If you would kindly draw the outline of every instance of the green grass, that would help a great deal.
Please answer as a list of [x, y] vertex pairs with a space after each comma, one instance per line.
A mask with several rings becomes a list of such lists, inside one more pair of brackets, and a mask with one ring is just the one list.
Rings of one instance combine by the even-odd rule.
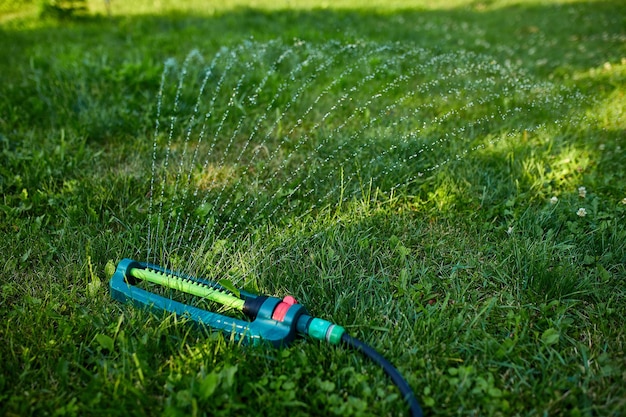
[[[620, 1], [456, 1], [334, 2], [228, 1], [207, 8], [202, 2], [112, 2], [112, 17], [106, 17], [103, 2], [92, 2], [90, 14], [61, 22], [39, 18], [34, 2], [12, 2], [0, 9], [0, 320], [0, 415], [402, 415], [406, 407], [384, 373], [352, 351], [303, 340], [283, 349], [241, 347], [221, 335], [198, 330], [170, 316], [155, 316], [112, 301], [106, 288], [111, 267], [124, 256], [144, 260], [149, 248], [157, 262], [232, 281], [252, 291], [279, 296], [292, 293], [314, 315], [342, 325], [395, 363], [415, 391], [428, 415], [623, 415], [626, 411], [626, 246], [625, 137], [626, 9]], [[212, 113], [197, 159], [183, 152], [187, 128], [191, 128], [189, 150], [199, 141], [201, 117], [189, 124], [204, 69], [223, 47], [197, 114]], [[198, 49], [205, 63], [191, 62], [178, 109], [173, 106], [180, 66], [191, 49]], [[165, 79], [159, 131], [155, 138], [157, 98], [165, 61], [172, 56], [178, 65]], [[158, 144], [155, 182], [151, 190], [153, 140]], [[168, 154], [169, 117], [178, 114]], [[191, 182], [176, 181], [180, 161]], [[193, 238], [191, 245], [176, 246], [180, 235]], [[185, 218], [200, 229], [180, 231]], [[233, 50], [237, 60], [223, 59]]]

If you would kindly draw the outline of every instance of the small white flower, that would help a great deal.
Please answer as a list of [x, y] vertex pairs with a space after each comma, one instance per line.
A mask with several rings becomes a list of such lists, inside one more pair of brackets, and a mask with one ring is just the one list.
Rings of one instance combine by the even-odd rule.
[[509, 226], [507, 230], [507, 234], [511, 235], [513, 231], [514, 227], [513, 229], [513, 226]]
[[604, 151], [606, 146], [604, 145], [606, 144], [600, 144], [599, 146], [599, 150], [602, 151]]
[[558, 198], [555, 196], [553, 196], [550, 200], [550, 204], [554, 204], [553, 205], [557, 203], [558, 202]]
[[626, 205], [626, 197], [622, 199], [621, 202], [622, 204]]
[[580, 217], [585, 217], [587, 213], [586, 209], [584, 208], [579, 208], [577, 212], [575, 213]]
[[582, 186], [578, 188], [578, 193], [579, 197], [584, 198], [586, 197], [586, 188], [583, 186]]

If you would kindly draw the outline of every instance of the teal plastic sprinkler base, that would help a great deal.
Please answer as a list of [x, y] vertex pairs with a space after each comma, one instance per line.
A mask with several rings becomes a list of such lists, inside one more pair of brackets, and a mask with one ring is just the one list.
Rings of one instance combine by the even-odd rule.
[[[193, 321], [203, 326], [222, 331], [232, 336], [235, 340], [254, 345], [261, 343], [268, 342], [275, 346], [285, 345], [293, 341], [298, 334], [307, 335], [315, 339], [327, 341], [338, 345], [345, 330], [341, 327], [325, 320], [311, 317], [303, 306], [297, 303], [293, 297], [288, 296], [281, 300], [275, 297], [257, 296], [245, 292], [241, 293], [241, 303], [237, 303], [237, 298], [231, 294], [227, 294], [227, 290], [214, 282], [193, 277], [182, 276], [159, 266], [127, 259], [119, 262], [116, 270], [110, 281], [111, 298], [124, 303], [130, 303], [137, 307], [151, 310], [156, 313], [169, 312]], [[140, 288], [137, 284], [142, 280], [139, 276], [157, 276], [160, 284], [189, 293], [188, 288], [204, 290], [212, 300], [231, 306], [241, 305], [241, 309], [251, 321], [237, 319], [182, 303]]]

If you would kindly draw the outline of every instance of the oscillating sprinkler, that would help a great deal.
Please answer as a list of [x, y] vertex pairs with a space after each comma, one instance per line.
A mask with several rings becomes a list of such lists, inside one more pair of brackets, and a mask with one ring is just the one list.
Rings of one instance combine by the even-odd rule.
[[[270, 296], [256, 295], [243, 291], [236, 293], [217, 283], [204, 279], [179, 274], [156, 265], [123, 258], [118, 264], [115, 272], [110, 281], [111, 296], [116, 300], [157, 312], [166, 311], [189, 319], [203, 326], [222, 331], [240, 342], [255, 345], [267, 342], [276, 347], [286, 346], [299, 335], [306, 336], [335, 345], [344, 344], [359, 351], [381, 366], [401, 392], [410, 409], [412, 416], [422, 416], [422, 410], [411, 388], [395, 367], [381, 355], [368, 345], [348, 335], [344, 328], [323, 319], [311, 317], [304, 307], [291, 296], [286, 296], [282, 299]], [[242, 312], [248, 320], [239, 319], [189, 305], [155, 293], [138, 286], [142, 281], [160, 285], [166, 288], [200, 297], [237, 311]]]

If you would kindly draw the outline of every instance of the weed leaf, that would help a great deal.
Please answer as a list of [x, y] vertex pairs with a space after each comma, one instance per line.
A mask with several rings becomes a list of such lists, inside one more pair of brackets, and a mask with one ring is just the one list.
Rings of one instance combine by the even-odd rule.
[[220, 279], [217, 283], [233, 294], [237, 297], [240, 297], [240, 292], [230, 280], [226, 279]]
[[97, 334], [95, 338], [101, 347], [109, 351], [113, 351], [114, 347], [114, 340], [110, 336], [103, 334]]
[[555, 344], [558, 343], [560, 336], [559, 331], [553, 328], [549, 328], [542, 333], [541, 339], [544, 344], [550, 346]]
[[219, 381], [219, 376], [216, 372], [212, 372], [206, 376], [202, 381], [199, 387], [198, 392], [200, 398], [204, 400], [210, 397], [215, 391], [218, 385]]

